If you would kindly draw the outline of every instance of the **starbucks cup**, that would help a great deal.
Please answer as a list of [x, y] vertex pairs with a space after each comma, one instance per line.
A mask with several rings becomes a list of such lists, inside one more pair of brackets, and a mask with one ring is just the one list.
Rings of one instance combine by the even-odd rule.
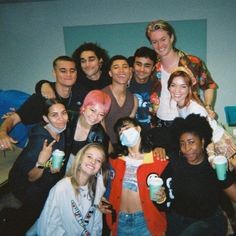
[[60, 169], [62, 165], [62, 164], [65, 154], [64, 152], [59, 150], [60, 149], [57, 149], [53, 151], [52, 156], [52, 168], [55, 169]]
[[220, 156], [216, 156], [213, 160], [213, 163], [215, 168], [218, 180], [222, 181], [226, 179], [227, 165], [227, 158], [223, 156], [219, 155]]
[[150, 180], [149, 184], [149, 188], [150, 196], [151, 200], [156, 201], [157, 199], [157, 195], [156, 195], [159, 191], [163, 184], [163, 180], [161, 178], [157, 177], [158, 178], [154, 178]]

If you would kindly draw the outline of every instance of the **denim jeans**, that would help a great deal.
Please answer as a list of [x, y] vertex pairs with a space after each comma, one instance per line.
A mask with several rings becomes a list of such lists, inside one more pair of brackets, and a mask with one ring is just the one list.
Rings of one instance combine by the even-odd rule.
[[146, 223], [143, 212], [139, 211], [140, 212], [130, 213], [125, 213], [123, 212], [119, 213], [118, 222], [118, 236], [151, 236], [151, 234], [148, 229]]
[[227, 221], [223, 213], [220, 209], [218, 209], [210, 217], [199, 219], [199, 220], [188, 217], [185, 217], [176, 213], [177, 212], [172, 212], [167, 214], [167, 231], [166, 235], [169, 236], [189, 235], [191, 234], [187, 232], [192, 232], [191, 236], [192, 235], [211, 236], [225, 236], [227, 231]]

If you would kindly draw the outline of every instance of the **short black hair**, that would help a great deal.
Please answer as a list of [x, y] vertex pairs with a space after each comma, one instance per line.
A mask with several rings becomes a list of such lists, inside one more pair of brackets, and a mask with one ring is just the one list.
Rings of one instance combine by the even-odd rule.
[[144, 47], [146, 46], [142, 47], [141, 47], [136, 50], [134, 54], [134, 59], [135, 61], [135, 57], [141, 57], [148, 58], [153, 61], [154, 65], [156, 64], [157, 60], [157, 56], [156, 52], [152, 49], [148, 47]]
[[122, 55], [116, 55], [114, 56], [110, 59], [108, 64], [108, 68], [111, 69], [112, 63], [117, 60], [125, 60], [128, 64], [130, 67], [129, 63], [128, 58]]
[[71, 57], [63, 55], [61, 56], [60, 56], [55, 59], [54, 58], [53, 65], [54, 70], [56, 68], [58, 60], [59, 61], [69, 61], [75, 63], [76, 66], [76, 61]]

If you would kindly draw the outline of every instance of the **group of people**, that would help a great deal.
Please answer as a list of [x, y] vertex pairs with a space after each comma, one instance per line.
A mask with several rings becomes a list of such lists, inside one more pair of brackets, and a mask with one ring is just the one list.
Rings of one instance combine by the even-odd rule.
[[[122, 235], [217, 235], [222, 236], [227, 234], [227, 219], [220, 206], [221, 195], [225, 193], [232, 201], [236, 201], [235, 171], [228, 171], [225, 181], [217, 180], [216, 173], [208, 159], [209, 155], [216, 152], [215, 147], [225, 135], [225, 130], [216, 122], [213, 107], [216, 85], [203, 61], [195, 56], [187, 54], [175, 48], [176, 35], [173, 28], [168, 22], [160, 20], [148, 23], [146, 30], [146, 36], [153, 48], [143, 47], [138, 48], [131, 59], [121, 55], [116, 55], [109, 59], [107, 52], [95, 43], [84, 43], [74, 51], [72, 57], [64, 56], [57, 57], [53, 63], [54, 82], [43, 80], [37, 83], [34, 94], [17, 110], [6, 118], [0, 128], [0, 150], [12, 149], [17, 140], [12, 139], [8, 134], [15, 125], [21, 122], [25, 124], [34, 124], [30, 132], [27, 144], [15, 162], [9, 174], [9, 185], [13, 194], [21, 203], [20, 208], [16, 210], [14, 215], [1, 226], [6, 235]], [[150, 198], [149, 187], [151, 178], [162, 178], [164, 184], [156, 196], [156, 201]], [[58, 149], [65, 153], [63, 164], [60, 168], [54, 169], [52, 163], [52, 152]], [[236, 147], [232, 139], [229, 148], [230, 165], [236, 169], [236, 161], [234, 157]], [[203, 99], [199, 94], [199, 88], [203, 91]]]

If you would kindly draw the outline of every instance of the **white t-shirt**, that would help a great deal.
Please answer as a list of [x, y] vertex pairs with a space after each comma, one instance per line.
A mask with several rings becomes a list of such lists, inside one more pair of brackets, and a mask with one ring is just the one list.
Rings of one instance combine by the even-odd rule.
[[178, 108], [179, 116], [185, 118], [190, 114], [199, 114], [200, 116], [207, 117], [209, 123], [213, 131], [213, 135], [212, 139], [214, 143], [219, 141], [220, 139], [223, 135], [224, 131], [223, 127], [219, 125], [215, 119], [213, 119], [209, 118], [206, 109], [195, 101], [191, 100], [188, 106], [186, 106], [180, 109], [181, 108]]
[[167, 87], [168, 83], [168, 78], [169, 80], [170, 73], [166, 72], [161, 66], [161, 87], [162, 85], [161, 91], [160, 102], [159, 107], [157, 111], [157, 117], [162, 120], [171, 121], [178, 117], [178, 114], [176, 102], [172, 99], [169, 91]]

